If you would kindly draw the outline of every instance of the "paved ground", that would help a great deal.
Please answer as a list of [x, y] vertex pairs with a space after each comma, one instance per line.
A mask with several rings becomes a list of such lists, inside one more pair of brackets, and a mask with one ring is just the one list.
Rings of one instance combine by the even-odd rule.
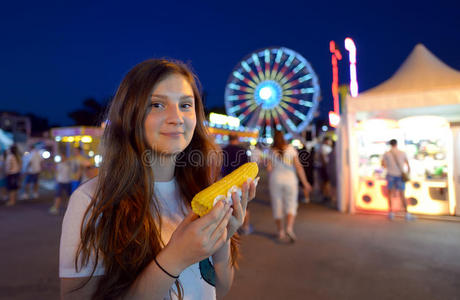
[[[243, 257], [233, 288], [224, 300], [243, 299], [436, 299], [460, 299], [460, 222], [422, 220], [407, 223], [402, 218], [391, 222], [382, 216], [342, 214], [324, 207], [312, 204], [300, 205], [296, 229], [299, 240], [296, 244], [279, 244], [274, 239], [275, 232], [268, 200], [266, 182], [262, 180], [259, 186], [257, 199], [251, 204], [252, 222], [257, 230], [254, 234], [243, 238], [242, 251]], [[52, 200], [50, 195], [45, 195], [38, 201], [33, 202], [25, 201], [13, 208], [0, 207], [0, 299], [26, 300], [33, 299], [58, 299], [59, 292], [58, 273], [58, 246], [62, 217], [51, 216], [46, 212]]]

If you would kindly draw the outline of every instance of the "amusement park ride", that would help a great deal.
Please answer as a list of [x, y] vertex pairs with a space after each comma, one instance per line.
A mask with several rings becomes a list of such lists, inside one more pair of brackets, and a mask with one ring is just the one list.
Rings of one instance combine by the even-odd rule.
[[227, 114], [238, 118], [243, 126], [257, 129], [259, 133], [259, 140], [266, 141], [273, 136], [272, 128], [284, 131], [286, 139], [299, 137], [312, 120], [318, 107], [320, 89], [317, 76], [308, 61], [298, 53], [290, 49], [282, 47], [270, 47], [251, 53], [236, 65], [228, 80], [225, 91], [225, 102]]

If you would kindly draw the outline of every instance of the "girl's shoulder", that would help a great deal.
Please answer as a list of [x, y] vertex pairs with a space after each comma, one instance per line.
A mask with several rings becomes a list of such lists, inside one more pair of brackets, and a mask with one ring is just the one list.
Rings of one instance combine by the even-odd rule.
[[298, 152], [295, 147], [290, 144], [287, 144], [286, 148], [285, 149], [285, 153], [288, 153], [292, 155], [297, 155]]
[[80, 185], [72, 194], [69, 201], [69, 205], [72, 205], [83, 206], [87, 207], [91, 201], [91, 200], [95, 194], [98, 182], [98, 176], [96, 176], [96, 177], [89, 180]]

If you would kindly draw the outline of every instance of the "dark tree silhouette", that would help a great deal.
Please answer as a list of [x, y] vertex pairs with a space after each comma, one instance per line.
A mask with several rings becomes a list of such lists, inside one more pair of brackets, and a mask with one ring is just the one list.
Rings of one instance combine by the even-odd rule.
[[111, 99], [107, 99], [101, 103], [93, 98], [89, 98], [83, 101], [83, 108], [75, 110], [67, 114], [69, 117], [75, 121], [75, 125], [84, 126], [99, 126], [102, 121], [107, 108], [109, 103]]

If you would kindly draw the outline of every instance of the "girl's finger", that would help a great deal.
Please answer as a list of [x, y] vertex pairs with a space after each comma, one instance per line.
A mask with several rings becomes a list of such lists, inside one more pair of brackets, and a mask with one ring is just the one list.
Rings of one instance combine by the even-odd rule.
[[234, 192], [233, 194], [232, 192], [233, 208], [233, 214], [237, 220], [241, 220], [242, 221], [244, 217], [244, 213], [242, 204], [243, 200], [240, 198], [236, 192]]
[[243, 185], [242, 188], [242, 194], [241, 205], [243, 209], [244, 212], [246, 210], [247, 204], [249, 200], [249, 185], [247, 180]]
[[[210, 241], [213, 245], [219, 241], [219, 240], [226, 230], [228, 224], [231, 216], [232, 216], [233, 210], [232, 208], [228, 208], [227, 212], [222, 220], [215, 229], [212, 233], [210, 237]], [[223, 238], [226, 239], [226, 237]]]
[[251, 181], [250, 186], [249, 193], [249, 197], [248, 201], [250, 201], [254, 199], [256, 194], [256, 190], [258, 178], [254, 179], [256, 180]]
[[197, 220], [197, 223], [202, 227], [202, 231], [206, 231], [213, 232], [215, 229], [225, 216], [228, 209], [229, 205], [227, 204], [223, 201], [219, 201], [212, 209], [209, 213]]

